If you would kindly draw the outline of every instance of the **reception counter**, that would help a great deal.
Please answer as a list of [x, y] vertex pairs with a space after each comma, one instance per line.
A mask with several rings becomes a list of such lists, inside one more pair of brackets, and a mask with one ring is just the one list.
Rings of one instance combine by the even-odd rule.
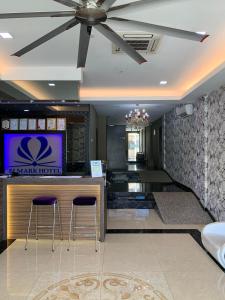
[[[97, 218], [99, 227], [99, 240], [104, 242], [106, 222], [106, 211], [104, 187], [104, 178], [78, 178], [75, 176], [23, 176], [18, 177], [4, 178], [0, 178], [0, 189], [1, 196], [0, 203], [1, 230], [0, 233], [3, 239], [10, 239], [25, 238], [30, 208], [31, 200], [38, 196], [56, 196], [59, 202], [61, 219], [64, 239], [68, 238], [71, 207], [73, 199], [78, 196], [95, 196], [97, 200], [97, 206], [98, 214]], [[79, 207], [76, 214], [77, 225], [92, 225], [94, 220], [94, 212], [93, 207]], [[51, 207], [40, 207], [39, 209], [38, 216], [39, 224], [51, 225], [52, 219], [52, 211]], [[40, 229], [45, 232], [39, 232], [41, 233], [51, 233], [51, 229]], [[85, 235], [91, 232], [86, 229], [79, 233]], [[34, 233], [35, 214], [34, 212], [32, 231]], [[58, 231], [56, 226], [56, 235]]]

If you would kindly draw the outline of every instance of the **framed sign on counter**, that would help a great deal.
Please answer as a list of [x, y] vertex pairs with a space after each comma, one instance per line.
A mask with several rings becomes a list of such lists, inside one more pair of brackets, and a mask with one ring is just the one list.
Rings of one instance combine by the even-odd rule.
[[94, 177], [101, 177], [103, 176], [102, 169], [102, 165], [101, 160], [92, 160], [91, 162], [90, 160], [91, 170], [91, 176]]

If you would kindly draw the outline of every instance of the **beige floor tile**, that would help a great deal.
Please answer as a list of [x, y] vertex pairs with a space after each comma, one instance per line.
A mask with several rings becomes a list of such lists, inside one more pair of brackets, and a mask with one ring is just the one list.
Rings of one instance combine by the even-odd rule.
[[26, 298], [30, 292], [33, 286], [39, 278], [40, 274], [35, 274], [32, 272], [26, 272], [25, 273], [23, 269], [20, 269], [13, 273], [5, 272], [7, 273], [0, 272], [0, 300], [17, 299], [26, 299]]
[[162, 272], [151, 272], [153, 271], [145, 272], [140, 272], [136, 271], [132, 273], [129, 274], [135, 278], [139, 278], [142, 280], [143, 280], [153, 286], [154, 288], [155, 289], [159, 291], [164, 295], [167, 300], [174, 300], [166, 279], [165, 274]]
[[165, 224], [162, 220], [158, 213], [155, 209], [109, 209], [108, 212], [108, 226], [107, 224], [108, 229], [197, 229], [201, 230], [205, 225], [197, 224]]
[[199, 249], [192, 249], [192, 251], [190, 246], [187, 250], [181, 249], [179, 247], [175, 248], [169, 247], [166, 249], [162, 249], [157, 252], [157, 256], [159, 261], [160, 261], [161, 269], [166, 272], [171, 271], [194, 272], [207, 272], [209, 269], [211, 273], [217, 273], [219, 270], [218, 266], [214, 262], [203, 250]]
[[[140, 271], [146, 272], [150, 270], [155, 271], [159, 271], [161, 270], [159, 262], [155, 253], [155, 249], [149, 242], [151, 239], [147, 238], [147, 242], [144, 243], [145, 237], [142, 235], [123, 235], [124, 239], [116, 243], [111, 243], [110, 239], [106, 241], [105, 245], [104, 258], [103, 270], [109, 272], [119, 272], [122, 266], [123, 271], [127, 272]], [[115, 234], [113, 238], [114, 240], [118, 237]], [[133, 243], [131, 243], [131, 239], [133, 239]], [[135, 241], [136, 237], [139, 238]]]
[[[146, 284], [146, 292], [151, 286], [150, 299], [161, 300], [160, 293], [165, 296], [165, 300], [218, 300], [225, 299], [225, 275], [221, 270], [199, 245], [192, 238], [189, 234], [107, 234], [105, 243], [99, 243], [99, 252], [95, 254], [93, 241], [81, 240], [72, 243], [69, 253], [67, 249], [67, 242], [57, 242], [56, 251], [51, 253], [51, 241], [30, 241], [28, 251], [24, 251], [24, 240], [18, 240], [0, 255], [0, 300], [33, 300], [36, 295], [53, 284], [72, 277], [96, 273], [97, 280], [109, 284], [110, 291], [106, 291], [100, 296], [101, 288], [89, 297], [88, 300], [118, 300], [121, 292], [125, 298], [129, 295], [136, 279], [143, 280]], [[130, 300], [142, 300], [143, 294], [140, 298], [137, 290]], [[119, 287], [124, 278], [127, 283]], [[114, 280], [109, 276], [116, 273]]]
[[177, 249], [186, 249], [189, 247], [196, 249], [200, 249], [199, 245], [198, 244], [192, 237], [189, 233], [185, 234], [181, 233], [171, 233], [167, 234], [155, 234], [151, 236], [151, 238], [157, 248], [157, 249], [161, 249], [163, 250], [169, 248], [167, 247], [171, 247]]
[[208, 272], [190, 272], [186, 273], [182, 272], [171, 272], [165, 273], [169, 286], [175, 300], [225, 300], [225, 274], [221, 271], [216, 274], [211, 274], [210, 270], [209, 268]]

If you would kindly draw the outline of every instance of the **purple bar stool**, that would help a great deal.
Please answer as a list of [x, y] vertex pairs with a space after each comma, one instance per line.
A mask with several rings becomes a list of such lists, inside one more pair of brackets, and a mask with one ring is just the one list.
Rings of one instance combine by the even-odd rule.
[[[95, 251], [97, 252], [98, 231], [97, 218], [97, 204], [96, 197], [88, 196], [81, 196], [73, 199], [72, 204], [71, 214], [70, 221], [70, 225], [68, 242], [68, 246], [67, 250], [69, 251], [70, 247], [71, 233], [73, 227], [73, 240], [75, 240], [75, 230], [78, 228], [94, 228], [95, 232]], [[83, 206], [81, 207], [88, 206], [94, 206], [95, 210], [94, 217], [94, 221], [95, 225], [93, 226], [76, 226], [76, 207], [78, 207], [79, 206]]]
[[[25, 246], [25, 250], [27, 250], [27, 246], [29, 237], [31, 223], [33, 207], [34, 205], [36, 208], [36, 219], [35, 230], [36, 240], [38, 240], [38, 228], [52, 228], [52, 251], [54, 252], [55, 229], [55, 225], [56, 207], [57, 206], [58, 213], [58, 217], [61, 235], [61, 240], [63, 239], [62, 228], [61, 222], [59, 205], [56, 197], [52, 196], [42, 196], [34, 198], [31, 202], [31, 205], [29, 217], [29, 221], [27, 229], [27, 233]], [[48, 226], [44, 225], [45, 226], [38, 225], [38, 207], [40, 206], [52, 206], [53, 208], [53, 224], [52, 226]]]

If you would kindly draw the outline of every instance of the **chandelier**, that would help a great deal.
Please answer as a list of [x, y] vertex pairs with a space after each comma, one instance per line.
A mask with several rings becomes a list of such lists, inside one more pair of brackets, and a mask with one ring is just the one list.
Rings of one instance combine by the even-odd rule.
[[134, 129], [139, 130], [143, 128], [148, 126], [150, 121], [150, 119], [149, 115], [146, 111], [145, 109], [139, 110], [140, 109], [135, 109], [131, 111], [130, 110], [129, 114], [126, 114], [125, 117], [127, 125]]

